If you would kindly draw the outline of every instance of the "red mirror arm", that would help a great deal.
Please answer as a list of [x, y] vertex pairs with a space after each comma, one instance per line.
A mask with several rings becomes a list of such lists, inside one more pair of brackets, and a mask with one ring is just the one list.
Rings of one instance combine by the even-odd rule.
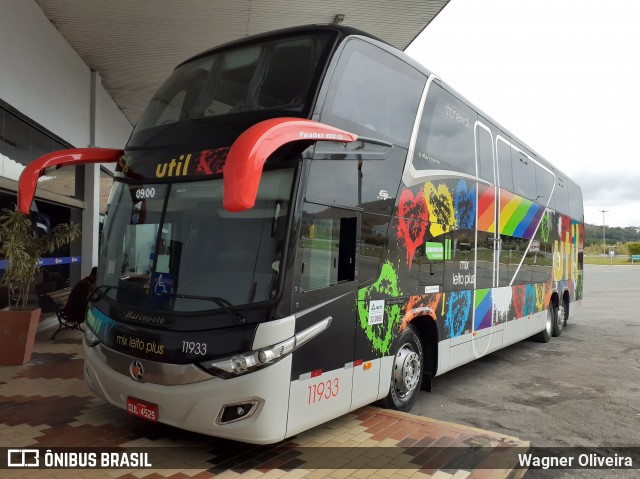
[[223, 171], [223, 180], [224, 184], [223, 203], [225, 209], [234, 212], [247, 210], [254, 206], [264, 164], [269, 156], [285, 144], [297, 141], [332, 141], [342, 143], [352, 142], [358, 139], [356, 135], [312, 120], [293, 118], [275, 118], [260, 122], [248, 129], [239, 136], [230, 148]]
[[68, 166], [95, 163], [114, 163], [118, 161], [123, 154], [123, 150], [100, 148], [83, 148], [79, 149], [74, 149], [62, 150], [46, 154], [38, 158], [29, 164], [22, 172], [19, 179], [18, 188], [18, 208], [24, 214], [28, 214], [31, 206], [37, 185], [38, 178], [41, 176], [46, 168]]

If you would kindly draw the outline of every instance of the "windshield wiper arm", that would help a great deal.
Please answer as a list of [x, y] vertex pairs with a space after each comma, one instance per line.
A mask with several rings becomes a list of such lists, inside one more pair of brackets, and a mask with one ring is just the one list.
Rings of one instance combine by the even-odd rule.
[[238, 312], [230, 309], [234, 307], [229, 301], [224, 298], [213, 296], [215, 297], [193, 295], [179, 294], [163, 293], [163, 295], [172, 296], [177, 298], [190, 299], [202, 300], [206, 301], [210, 301], [217, 305], [221, 309], [228, 314], [234, 318], [234, 322], [238, 325], [242, 325], [246, 324], [247, 320], [246, 318]]

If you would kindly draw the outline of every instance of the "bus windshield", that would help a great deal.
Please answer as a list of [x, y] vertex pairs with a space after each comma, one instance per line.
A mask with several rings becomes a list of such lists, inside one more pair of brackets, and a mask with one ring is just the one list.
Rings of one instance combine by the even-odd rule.
[[283, 251], [288, 211], [294, 175], [292, 168], [264, 171], [254, 208], [242, 213], [228, 213], [222, 206], [223, 178], [192, 182], [164, 184], [142, 184], [114, 183], [104, 231], [97, 286], [105, 288], [107, 296], [126, 306], [156, 310], [182, 312], [218, 309], [222, 304], [237, 306], [268, 300], [276, 296], [279, 277], [279, 262]]
[[230, 114], [237, 114], [241, 117], [250, 112], [271, 111], [277, 116], [306, 116], [313, 99], [319, 68], [329, 46], [329, 34], [325, 32], [270, 40], [229, 48], [199, 57], [177, 67], [150, 101], [135, 128], [129, 146], [149, 146], [163, 139], [165, 130], [181, 123], [215, 119]]

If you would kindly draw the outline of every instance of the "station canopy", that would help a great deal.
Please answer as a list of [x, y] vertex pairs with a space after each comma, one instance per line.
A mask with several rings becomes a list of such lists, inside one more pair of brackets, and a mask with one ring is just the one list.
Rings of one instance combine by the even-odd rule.
[[358, 28], [376, 36], [403, 51], [444, 7], [450, 0], [395, 0], [383, 1], [361, 0], [340, 1], [274, 0], [36, 0], [48, 18], [90, 68], [99, 74], [106, 89], [131, 123], [134, 124], [152, 95], [177, 64], [200, 52], [243, 37], [297, 25], [337, 23]]

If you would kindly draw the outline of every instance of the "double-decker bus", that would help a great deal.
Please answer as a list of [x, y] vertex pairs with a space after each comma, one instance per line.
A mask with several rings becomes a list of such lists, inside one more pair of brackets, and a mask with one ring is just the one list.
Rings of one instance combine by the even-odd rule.
[[582, 298], [583, 212], [579, 186], [410, 57], [362, 31], [332, 25], [299, 27], [247, 38], [207, 51], [179, 65], [147, 105], [124, 150], [88, 149], [68, 150], [44, 156], [25, 169], [20, 182], [19, 208], [28, 213], [38, 176], [48, 167], [103, 161], [118, 162], [102, 240], [97, 284], [88, 304], [84, 344], [86, 382], [97, 395], [134, 415], [201, 433], [254, 443], [274, 443], [374, 401], [399, 410], [410, 410], [420, 391], [429, 389], [433, 377], [532, 335], [545, 342], [558, 335]]

